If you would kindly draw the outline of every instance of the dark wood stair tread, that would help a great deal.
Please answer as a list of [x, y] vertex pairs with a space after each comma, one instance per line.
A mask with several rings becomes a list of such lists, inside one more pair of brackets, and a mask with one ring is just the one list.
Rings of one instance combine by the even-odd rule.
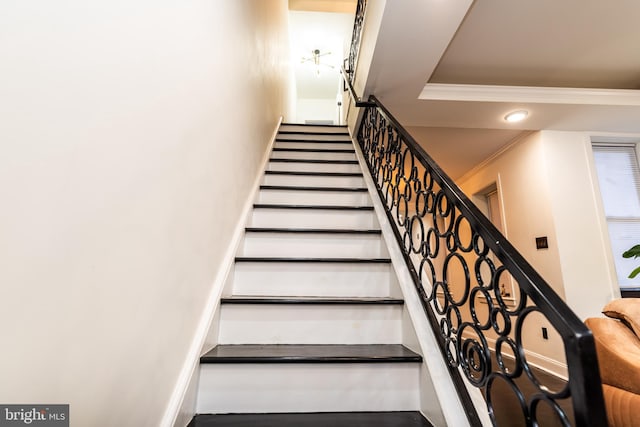
[[268, 162], [277, 163], [307, 163], [330, 164], [358, 164], [358, 160], [331, 160], [309, 159], [302, 159], [280, 158], [271, 158]]
[[309, 139], [289, 138], [283, 139], [285, 138], [276, 138], [275, 141], [278, 142], [285, 142], [308, 143], [317, 143], [340, 144], [345, 144], [352, 145], [351, 140], [341, 139]]
[[314, 127], [320, 127], [339, 128], [347, 128], [347, 125], [325, 124], [303, 123], [295, 123], [285, 122], [280, 124], [282, 125], [280, 126], [293, 126]]
[[340, 153], [355, 154], [355, 150], [351, 149], [320, 149], [298, 148], [293, 148], [275, 147], [272, 151], [279, 152], [290, 152], [313, 153], [332, 153], [330, 154]]
[[363, 173], [339, 172], [324, 172], [302, 171], [276, 171], [269, 170], [265, 171], [265, 175], [281, 175], [304, 176], [310, 176], [349, 177], [363, 177]]
[[422, 362], [422, 356], [400, 344], [235, 344], [233, 345], [218, 345], [200, 358], [200, 363], [386, 363], [409, 362]]
[[364, 187], [329, 187], [307, 186], [297, 186], [275, 185], [261, 185], [259, 190], [280, 190], [303, 191], [317, 191], [340, 192], [366, 192], [369, 190]]
[[387, 258], [307, 258], [285, 257], [236, 257], [234, 262], [249, 262], [272, 263], [345, 263], [362, 264], [366, 263], [377, 264], [387, 264], [391, 263], [391, 259]]
[[400, 411], [398, 412], [333, 412], [311, 413], [232, 414], [199, 414], [195, 416], [187, 427], [329, 427], [433, 427], [419, 411]]
[[270, 228], [248, 227], [245, 228], [245, 232], [252, 233], [285, 233], [316, 234], [373, 234], [380, 235], [382, 230], [376, 229], [330, 229], [290, 228]]
[[372, 297], [347, 298], [345, 297], [302, 297], [280, 296], [245, 296], [236, 295], [228, 297], [221, 297], [221, 304], [277, 304], [300, 305], [404, 305], [404, 300], [396, 298]]
[[280, 204], [254, 204], [253, 207], [255, 209], [289, 209], [332, 210], [345, 210], [368, 211], [372, 211], [374, 210], [373, 206], [351, 206], [329, 205], [302, 205]]
[[349, 136], [349, 132], [331, 132], [313, 131], [309, 131], [303, 130], [305, 131], [284, 130], [280, 130], [279, 129], [278, 134], [285, 135], [293, 134], [312, 135], [332, 135]]

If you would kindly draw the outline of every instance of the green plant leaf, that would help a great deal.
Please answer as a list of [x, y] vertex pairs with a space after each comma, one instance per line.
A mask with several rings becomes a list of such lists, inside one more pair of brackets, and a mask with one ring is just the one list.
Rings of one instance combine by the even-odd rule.
[[636, 245], [624, 252], [622, 255], [625, 258], [636, 258], [640, 257], [640, 245]]
[[636, 277], [640, 272], [640, 267], [638, 267], [634, 269], [628, 277], [632, 279]]

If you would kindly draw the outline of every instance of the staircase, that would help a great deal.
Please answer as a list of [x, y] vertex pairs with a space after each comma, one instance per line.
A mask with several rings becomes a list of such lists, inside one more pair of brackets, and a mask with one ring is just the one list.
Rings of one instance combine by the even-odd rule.
[[403, 345], [411, 331], [402, 322], [407, 322], [392, 266], [351, 141], [345, 127], [294, 125], [281, 125], [243, 241], [237, 254], [231, 288], [220, 301], [218, 345], [201, 357], [196, 415], [189, 426], [333, 426], [395, 426], [410, 427], [431, 425], [420, 413], [420, 382], [422, 357]]

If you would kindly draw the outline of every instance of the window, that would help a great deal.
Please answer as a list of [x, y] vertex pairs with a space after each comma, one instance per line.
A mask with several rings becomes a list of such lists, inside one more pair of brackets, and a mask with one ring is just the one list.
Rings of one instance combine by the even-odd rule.
[[618, 281], [621, 288], [636, 288], [640, 286], [640, 276], [630, 280], [628, 276], [635, 267], [639, 265], [640, 259], [626, 259], [622, 257], [622, 253], [633, 246], [640, 243], [640, 172], [635, 144], [595, 144], [593, 148], [595, 163], [609, 234]]

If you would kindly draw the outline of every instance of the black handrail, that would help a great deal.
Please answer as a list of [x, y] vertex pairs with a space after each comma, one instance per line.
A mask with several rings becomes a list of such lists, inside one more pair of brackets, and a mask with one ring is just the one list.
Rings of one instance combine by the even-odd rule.
[[[459, 365], [474, 385], [483, 388], [486, 396], [491, 395], [492, 378], [517, 378], [525, 374], [543, 398], [534, 396], [523, 416], [529, 421], [535, 416], [534, 410], [542, 399], [553, 404], [559, 418], [569, 422], [569, 416], [554, 401], [571, 397], [576, 426], [607, 425], [593, 336], [589, 330], [535, 270], [458, 187], [376, 98], [369, 98], [377, 106], [368, 108], [358, 133], [358, 139], [377, 187], [380, 198], [385, 204], [396, 235], [432, 325], [437, 333], [444, 356], [449, 359], [453, 356], [459, 359], [449, 367], [457, 373]], [[491, 363], [486, 337], [464, 338], [462, 329], [468, 326], [479, 331], [501, 329], [492, 326], [482, 328], [479, 321], [462, 323], [459, 308], [466, 306], [475, 313], [477, 303], [469, 297], [475, 293], [476, 297], [482, 294], [493, 311], [492, 316], [503, 316], [504, 321], [521, 327], [525, 317], [534, 311], [543, 314], [563, 339], [569, 376], [568, 387], [556, 393], [546, 391], [540, 385], [527, 361], [519, 330], [515, 331], [516, 339], [511, 338], [506, 326], [501, 332], [502, 342], [511, 347], [518, 366], [511, 372], [499, 365], [500, 371], [490, 371]], [[502, 266], [495, 266], [487, 283], [471, 287], [472, 278], [467, 269], [462, 301], [454, 296], [445, 269], [439, 281], [434, 279], [429, 293], [427, 280], [421, 279], [420, 268], [416, 271], [415, 248], [428, 248], [429, 231], [422, 231], [418, 244], [406, 242], [412, 239], [413, 229], [411, 222], [419, 223], [422, 230], [428, 216], [448, 218], [451, 225], [444, 233], [432, 222], [433, 234], [447, 246], [449, 253], [429, 253], [419, 261], [442, 256], [450, 260], [462, 252], [477, 254], [476, 265], [491, 260], [490, 252]], [[520, 300], [515, 308], [509, 306], [503, 298], [497, 285], [499, 276], [506, 270], [519, 285]], [[399, 205], [406, 202], [418, 202], [429, 197], [434, 201], [431, 209], [425, 207], [423, 215], [415, 214], [399, 222], [397, 212]], [[466, 251], [459, 232], [463, 221], [467, 222], [473, 236], [469, 241], [475, 246], [486, 246], [488, 250], [480, 247]], [[406, 166], [417, 161], [425, 168], [424, 178], [418, 177], [414, 167], [407, 175]], [[466, 389], [453, 377], [463, 401], [469, 402]], [[398, 186], [402, 181], [406, 188], [414, 188], [409, 197], [399, 193]], [[488, 401], [488, 409], [491, 416], [499, 409], [499, 403]], [[446, 311], [448, 307], [456, 307], [458, 325], [452, 325], [452, 311]], [[378, 123], [378, 142], [370, 127], [367, 135], [366, 127]], [[455, 342], [457, 354], [452, 355], [446, 345]], [[508, 357], [509, 353], [496, 349], [499, 359]], [[383, 166], [384, 157], [399, 159]], [[477, 422], [468, 409], [472, 425]], [[438, 302], [438, 290], [442, 290], [440, 298], [445, 302]], [[390, 173], [386, 166], [395, 168], [395, 173]], [[448, 332], [443, 334], [443, 318]], [[531, 299], [533, 306], [527, 304], [527, 298]], [[390, 198], [389, 191], [397, 195]], [[474, 358], [484, 358], [481, 363]]]
[[343, 65], [340, 70], [340, 71], [343, 76], [344, 85], [349, 92], [352, 99], [354, 101], [355, 107], [372, 107], [377, 105], [374, 102], [370, 101], [363, 101], [356, 93], [351, 80], [349, 77], [349, 73], [345, 69]]
[[[353, 87], [355, 73], [353, 68], [349, 72], [343, 71], [346, 85], [357, 107], [365, 107], [365, 113], [357, 133], [357, 138], [414, 282], [427, 316], [436, 336], [471, 425], [480, 425], [479, 418], [467, 390], [467, 384], [483, 390], [489, 415], [495, 425], [501, 404], [492, 400], [493, 385], [501, 382], [509, 388], [520, 405], [523, 418], [527, 425], [535, 424], [539, 408], [546, 405], [564, 425], [591, 426], [606, 425], [606, 416], [593, 336], [589, 330], [544, 280], [381, 103], [374, 95], [364, 102], [357, 96]], [[562, 338], [570, 381], [561, 390], [551, 391], [543, 386], [528, 361], [522, 339], [522, 329], [526, 318], [532, 314], [543, 316]], [[502, 275], [510, 275], [516, 283], [517, 297], [511, 305], [500, 290], [499, 282]], [[490, 349], [486, 335], [496, 335], [495, 349]], [[536, 391], [526, 395], [518, 383], [525, 383]], [[486, 307], [486, 322], [480, 319], [483, 303]], [[511, 355], [514, 360], [511, 366], [507, 360]], [[458, 275], [453, 269], [452, 265], [458, 265]], [[569, 404], [573, 409], [562, 408]]]
[[356, 65], [359, 55], [360, 42], [362, 34], [364, 20], [367, 0], [358, 0], [356, 8], [349, 55], [343, 62], [340, 71], [343, 77], [344, 87], [344, 91], [348, 90], [357, 108], [364, 107], [375, 106], [371, 102], [361, 99], [356, 93], [354, 88], [355, 82], [355, 73]]

